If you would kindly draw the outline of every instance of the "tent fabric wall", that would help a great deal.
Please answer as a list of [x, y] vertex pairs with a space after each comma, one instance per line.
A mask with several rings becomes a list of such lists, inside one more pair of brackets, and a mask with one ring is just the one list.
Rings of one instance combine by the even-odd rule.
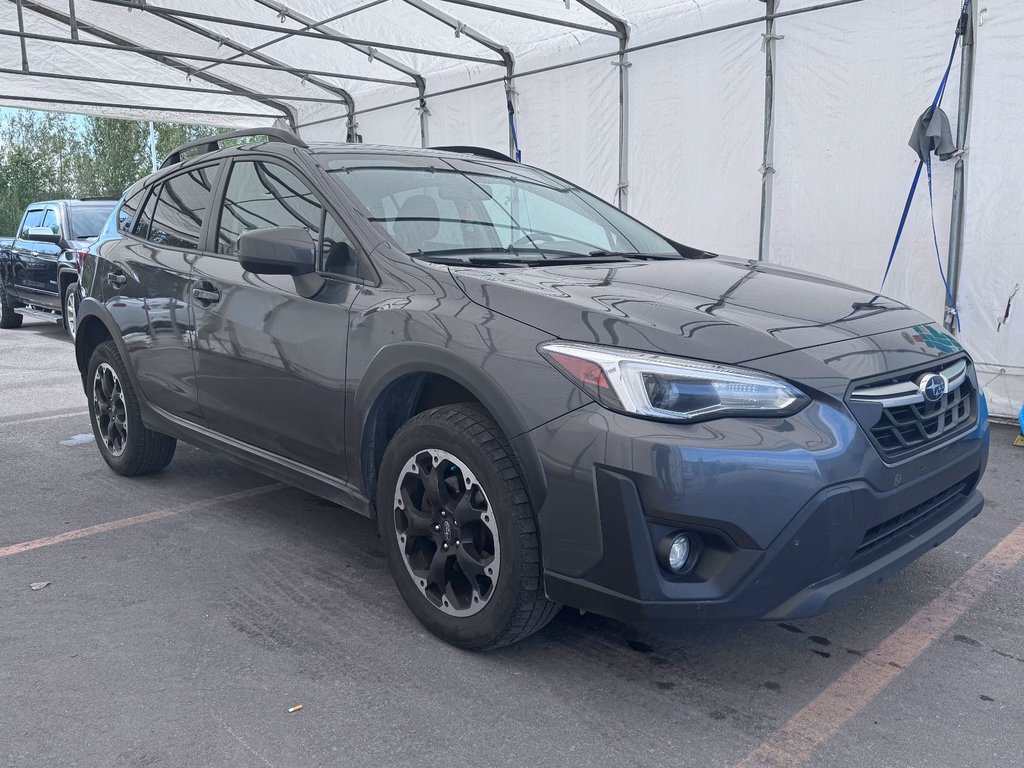
[[[74, 110], [109, 115], [258, 126], [290, 118], [308, 141], [341, 141], [346, 135], [349, 100], [354, 102], [359, 135], [368, 143], [420, 146], [422, 139], [415, 78], [425, 85], [430, 145], [473, 144], [508, 151], [505, 60], [514, 60], [518, 133], [524, 161], [553, 171], [614, 202], [620, 173], [618, 49], [614, 25], [575, 0], [513, 0], [500, 6], [575, 26], [568, 27], [435, 0], [347, 0], [221, 0], [215, 10], [197, 0], [75, 0], [84, 41], [93, 24], [141, 46], [209, 57], [217, 61], [168, 60], [62, 42], [31, 40], [26, 43], [32, 76], [22, 74], [18, 39], [7, 35], [0, 50], [0, 104]], [[768, 261], [821, 273], [873, 289], [879, 283], [917, 159], [906, 145], [914, 120], [929, 104], [946, 63], [962, 0], [777, 0], [774, 165]], [[627, 209], [667, 234], [700, 248], [757, 259], [760, 233], [765, 100], [764, 2], [760, 0], [604, 0], [603, 7], [629, 24], [629, 68]], [[978, 33], [975, 110], [970, 143], [965, 244], [960, 300], [964, 342], [978, 360], [995, 415], [1012, 416], [1024, 398], [1024, 291], [1012, 296], [1024, 273], [1021, 253], [1024, 155], [1009, 152], [1024, 112], [1024, 11], [1017, 0], [986, 0]], [[926, 187], [921, 185], [885, 292], [942, 319], [945, 297], [932, 242]], [[24, 0], [26, 31], [69, 39], [67, 0]], [[935, 163], [935, 218], [944, 267], [948, 243], [953, 163]], [[957, 118], [958, 55], [944, 105], [955, 126]], [[14, 2], [0, 3], [0, 29], [17, 30]], [[49, 77], [63, 72], [98, 79], [94, 84]], [[177, 83], [212, 91], [201, 94], [167, 89]], [[176, 20], [159, 9], [200, 14]], [[104, 78], [132, 79], [130, 84], [106, 84]]]
[[[776, 31], [785, 38], [777, 42], [774, 203], [770, 261], [810, 271], [825, 272], [857, 285], [878, 288], [884, 271], [899, 218], [919, 160], [907, 143], [916, 119], [931, 103], [947, 62], [960, 10], [960, 2], [923, 4], [912, 0], [896, 0], [888, 4], [864, 3], [780, 19]], [[922, 177], [885, 292], [910, 303], [941, 322], [945, 295], [934, 252], [927, 188]], [[934, 162], [937, 231], [944, 262], [948, 244], [953, 163]], [[956, 124], [958, 68], [957, 61], [943, 106]]]
[[1020, 152], [1017, 131], [1024, 122], [1024, 62], [1021, 58], [1021, 42], [1024, 38], [1024, 6], [1017, 0], [986, 0], [978, 32], [977, 75], [970, 144], [965, 243], [960, 299], [964, 342], [974, 355], [994, 414], [1014, 416], [1024, 400], [1024, 214], [1024, 153]]
[[760, 31], [764, 27], [734, 29], [632, 54], [630, 116], [630, 212], [671, 237], [693, 246], [744, 258], [757, 258], [759, 234], [764, 101], [764, 58], [760, 50]]

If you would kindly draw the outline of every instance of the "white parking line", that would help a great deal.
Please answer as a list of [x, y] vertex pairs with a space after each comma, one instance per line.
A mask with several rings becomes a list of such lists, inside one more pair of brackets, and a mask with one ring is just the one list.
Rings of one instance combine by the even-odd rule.
[[85, 410], [68, 413], [45, 416], [9, 421], [0, 422], [0, 426], [5, 427], [39, 422], [79, 416], [88, 415], [89, 411]]

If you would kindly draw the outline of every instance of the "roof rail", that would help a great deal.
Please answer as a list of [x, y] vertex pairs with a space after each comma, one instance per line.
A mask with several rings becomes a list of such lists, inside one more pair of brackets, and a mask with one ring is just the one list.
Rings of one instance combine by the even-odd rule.
[[201, 154], [212, 152], [221, 148], [222, 142], [234, 139], [256, 136], [265, 136], [271, 141], [277, 141], [304, 148], [308, 146], [296, 135], [286, 130], [275, 128], [255, 128], [238, 130], [220, 134], [190, 142], [178, 147], [168, 154], [161, 165], [161, 169], [181, 162], [182, 154], [193, 149], [203, 148]]
[[514, 162], [511, 157], [501, 152], [487, 148], [471, 146], [437, 146], [428, 148], [432, 150], [469, 154], [491, 159], [510, 162]]

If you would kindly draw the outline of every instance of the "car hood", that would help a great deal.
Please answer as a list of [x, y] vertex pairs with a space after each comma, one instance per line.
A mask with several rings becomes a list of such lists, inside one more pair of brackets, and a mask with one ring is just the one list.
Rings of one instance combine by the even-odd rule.
[[708, 259], [643, 261], [617, 263], [516, 268], [451, 267], [452, 274], [472, 301], [564, 340], [603, 344], [727, 363], [734, 363], [929, 323], [930, 319], [902, 304], [820, 276], [758, 262], [717, 257]]

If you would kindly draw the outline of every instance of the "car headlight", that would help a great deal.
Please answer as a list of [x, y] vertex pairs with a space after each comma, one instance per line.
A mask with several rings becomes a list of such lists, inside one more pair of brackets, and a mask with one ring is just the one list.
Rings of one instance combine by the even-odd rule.
[[538, 349], [544, 357], [601, 405], [615, 411], [654, 419], [684, 422], [693, 422], [729, 416], [758, 417], [785, 416], [799, 411], [810, 401], [807, 396], [788, 382], [766, 373], [720, 364], [588, 344], [552, 342], [541, 344]]

